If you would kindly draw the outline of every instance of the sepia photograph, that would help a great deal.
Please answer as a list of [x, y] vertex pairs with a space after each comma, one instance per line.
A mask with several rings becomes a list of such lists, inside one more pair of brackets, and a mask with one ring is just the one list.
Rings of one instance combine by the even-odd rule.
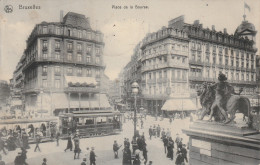
[[260, 165], [260, 52], [260, 0], [76, 0], [0, 0], [0, 165]]

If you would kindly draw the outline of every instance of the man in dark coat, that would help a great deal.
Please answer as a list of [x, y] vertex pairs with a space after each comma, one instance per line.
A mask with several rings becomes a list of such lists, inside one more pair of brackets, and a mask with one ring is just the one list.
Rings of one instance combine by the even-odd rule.
[[96, 161], [96, 157], [98, 156], [96, 156], [94, 151], [94, 147], [92, 147], [92, 149], [90, 153], [90, 165], [96, 165], [96, 162], [95, 164]]
[[124, 146], [126, 147], [123, 149], [123, 160], [122, 165], [131, 165], [132, 164], [131, 161], [131, 151], [128, 146]]
[[114, 156], [115, 159], [119, 158], [118, 157], [118, 150], [119, 150], [121, 146], [120, 147], [115, 139], [113, 146]]
[[150, 141], [152, 139], [153, 131], [152, 126], [150, 126], [149, 131]]
[[72, 151], [72, 146], [73, 148], [72, 142], [72, 138], [70, 132], [68, 136], [67, 146], [65, 150], [64, 149], [65, 153], [67, 149], [71, 149], [69, 150]]
[[187, 154], [187, 151], [185, 147], [187, 146], [184, 144], [183, 144], [181, 149], [180, 147], [177, 151], [177, 156], [175, 164], [178, 165], [185, 165], [184, 159], [188, 164]]
[[168, 139], [165, 135], [163, 138], [163, 141], [165, 153], [167, 153]]

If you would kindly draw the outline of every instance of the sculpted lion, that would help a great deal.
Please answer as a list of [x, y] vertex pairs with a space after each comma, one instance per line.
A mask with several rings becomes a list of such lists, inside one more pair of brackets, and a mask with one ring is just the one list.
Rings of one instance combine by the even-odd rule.
[[[222, 87], [221, 90], [223, 92], [220, 100], [215, 96], [218, 92], [220, 93], [216, 87], [218, 83], [213, 84], [203, 83], [203, 85], [202, 89], [198, 90], [198, 94], [200, 97], [200, 102], [202, 106], [203, 109], [201, 115], [199, 119], [202, 120], [206, 114], [210, 114], [210, 120], [209, 118], [210, 122], [213, 116], [215, 120], [215, 121], [220, 122], [228, 123], [234, 120], [236, 112], [238, 112], [243, 113], [245, 117], [246, 115], [248, 118], [248, 125], [251, 126], [252, 122], [252, 116], [250, 112], [250, 103], [249, 99], [243, 96], [239, 96], [242, 91], [241, 89], [239, 93], [234, 93], [234, 88], [231, 86], [226, 82], [221, 82]], [[220, 104], [222, 109], [221, 111], [218, 105], [219, 104]]]

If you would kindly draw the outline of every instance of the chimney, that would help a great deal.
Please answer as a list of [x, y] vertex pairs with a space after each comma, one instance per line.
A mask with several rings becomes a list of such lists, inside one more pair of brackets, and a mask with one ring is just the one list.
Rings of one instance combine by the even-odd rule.
[[224, 28], [224, 34], [227, 34], [227, 30], [228, 29]]
[[60, 22], [63, 22], [63, 10], [61, 10], [60, 13]]
[[199, 20], [195, 20], [194, 23], [194, 25], [199, 25]]
[[215, 31], [215, 25], [212, 25], [212, 30]]

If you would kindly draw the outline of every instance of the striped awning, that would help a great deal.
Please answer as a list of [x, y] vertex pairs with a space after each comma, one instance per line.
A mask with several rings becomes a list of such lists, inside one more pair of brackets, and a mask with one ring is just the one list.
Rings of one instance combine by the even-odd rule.
[[189, 98], [184, 98], [180, 99], [176, 98], [171, 98], [173, 99], [170, 99], [166, 101], [161, 109], [167, 111], [194, 111], [198, 109], [191, 99]]

